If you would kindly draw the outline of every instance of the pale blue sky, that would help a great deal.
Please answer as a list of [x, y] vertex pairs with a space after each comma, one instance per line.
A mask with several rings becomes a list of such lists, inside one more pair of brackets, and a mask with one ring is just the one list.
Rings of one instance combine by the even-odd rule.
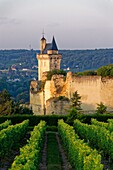
[[29, 49], [29, 45], [31, 44], [31, 47], [35, 49], [39, 49], [39, 43], [43, 29], [44, 28], [46, 40], [50, 42], [54, 34], [57, 44], [60, 49], [76, 49], [99, 48], [113, 48], [113, 0], [0, 0], [0, 49], [26, 48]]

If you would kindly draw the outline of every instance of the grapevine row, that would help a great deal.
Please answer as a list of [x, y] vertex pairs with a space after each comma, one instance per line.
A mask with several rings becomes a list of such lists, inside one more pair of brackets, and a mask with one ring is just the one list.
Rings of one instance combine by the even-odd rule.
[[101, 156], [97, 151], [92, 149], [82, 140], [80, 140], [77, 134], [75, 134], [74, 128], [71, 126], [65, 123], [64, 122], [63, 120], [59, 120], [58, 125], [58, 130], [62, 140], [64, 146], [68, 154], [69, 159], [71, 164], [74, 169], [79, 170], [99, 170], [97, 169], [101, 170], [103, 169], [103, 165], [101, 163]]
[[29, 120], [27, 120], [23, 121], [23, 122], [19, 124], [7, 126], [9, 127], [0, 131], [0, 157], [4, 158], [4, 156], [8, 155], [8, 154], [11, 150], [13, 147], [17, 147], [20, 141], [24, 136], [27, 131], [28, 126], [29, 124]]
[[108, 121], [107, 119], [108, 123], [97, 121], [97, 120], [92, 118], [91, 120], [91, 124], [98, 126], [99, 126], [103, 127], [107, 129], [111, 132], [113, 132], [113, 119], [108, 119]]
[[108, 127], [108, 130], [111, 132], [113, 132], [113, 119], [109, 119], [107, 120], [109, 125]]
[[0, 124], [0, 130], [7, 128], [10, 124], [11, 126], [11, 120], [6, 120], [6, 121]]
[[90, 145], [95, 148], [99, 150], [103, 150], [103, 152], [106, 157], [108, 154], [113, 161], [113, 138], [112, 136], [113, 134], [108, 130], [103, 127], [99, 126], [85, 124], [80, 122], [79, 120], [75, 120], [74, 122], [74, 126], [75, 130], [79, 135], [82, 138], [90, 142]]
[[27, 144], [22, 148], [20, 148], [20, 155], [15, 157], [15, 158], [14, 162], [13, 162], [10, 170], [35, 170], [39, 169], [40, 158], [41, 156], [41, 151], [43, 146], [45, 133], [46, 127], [46, 122], [44, 121], [40, 121], [40, 123], [36, 126], [34, 128], [32, 132], [31, 131], [31, 135], [30, 139], [29, 139]]

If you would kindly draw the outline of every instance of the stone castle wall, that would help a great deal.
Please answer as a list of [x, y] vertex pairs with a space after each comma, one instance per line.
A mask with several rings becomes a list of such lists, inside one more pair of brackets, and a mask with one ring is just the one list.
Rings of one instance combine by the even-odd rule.
[[71, 74], [73, 73], [69, 72], [67, 75], [66, 80], [65, 77], [62, 75], [54, 75], [51, 80], [52, 81], [46, 81], [45, 84], [43, 92], [33, 93], [30, 96], [30, 102], [33, 107], [35, 107], [35, 114], [38, 106], [38, 109], [40, 104], [40, 113], [43, 114], [44, 106], [47, 114], [52, 113], [56, 111], [57, 114], [61, 114], [66, 112], [65, 106], [66, 104], [66, 108], [69, 108], [69, 102], [62, 102], [62, 105], [58, 100], [55, 104], [54, 100], [49, 100], [60, 96], [64, 96], [70, 99], [75, 91], [78, 91], [78, 95], [79, 93], [81, 97], [82, 107], [82, 109], [86, 111], [93, 110], [95, 110], [97, 106], [97, 103], [103, 102], [108, 108], [108, 110], [113, 110], [113, 79], [111, 78], [102, 78], [99, 76], [84, 76], [78, 77]]
[[44, 99], [43, 101], [44, 96], [44, 92], [42, 91], [40, 91], [40, 81], [31, 81], [30, 88], [30, 105], [35, 115], [42, 114], [43, 116], [44, 112]]
[[69, 97], [71, 98], [73, 93], [76, 91], [78, 91], [78, 94], [80, 94], [82, 103], [82, 109], [85, 110], [95, 110], [97, 106], [97, 103], [100, 103], [101, 99], [101, 94], [100, 96], [101, 90], [101, 77], [97, 76], [88, 76], [78, 77], [72, 76], [72, 81], [70, 85], [70, 95]]
[[60, 114], [58, 115], [65, 114], [66, 114], [70, 108], [70, 104], [68, 100], [59, 100], [56, 98], [52, 98], [46, 101], [46, 109], [47, 107], [46, 111], [46, 115], [55, 114]]
[[108, 110], [113, 110], [113, 78], [103, 78], [101, 81], [101, 88], [100, 92], [101, 100], [106, 106], [107, 104]]

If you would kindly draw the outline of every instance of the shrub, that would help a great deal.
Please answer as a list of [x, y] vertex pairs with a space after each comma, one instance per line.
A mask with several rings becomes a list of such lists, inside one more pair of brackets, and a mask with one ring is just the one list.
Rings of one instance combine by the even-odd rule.
[[28, 119], [29, 119], [29, 124], [30, 126], [34, 126], [38, 124], [40, 121], [41, 120], [43, 120], [47, 122], [47, 125], [52, 126], [57, 126], [57, 123], [59, 119], [64, 119], [65, 122], [67, 119], [67, 115], [42, 115], [44, 116], [40, 115], [35, 116], [31, 115], [13, 115], [11, 116], [4, 116], [0, 117], [0, 123], [2, 123], [7, 120], [11, 120], [12, 124], [15, 124], [20, 123], [25, 120]]
[[66, 122], [69, 124], [73, 124], [73, 123], [75, 119], [79, 118], [80, 112], [75, 108], [71, 108], [69, 111], [68, 117]]
[[55, 70], [57, 69], [50, 71], [47, 73], [47, 80], [51, 80], [52, 76], [56, 74], [58, 75], [62, 75], [66, 76], [67, 73], [63, 70]]
[[97, 108], [96, 113], [98, 114], [102, 114], [106, 113], [107, 107], [108, 106], [105, 106], [102, 102], [99, 104], [97, 104]]
[[113, 74], [113, 65], [106, 65], [108, 66], [103, 66], [98, 69], [97, 71], [97, 75], [104, 77], [109, 76], [111, 76], [112, 78]]
[[83, 72], [79, 72], [75, 74], [78, 76], [92, 76], [97, 75], [97, 72], [93, 70], [87, 70]]

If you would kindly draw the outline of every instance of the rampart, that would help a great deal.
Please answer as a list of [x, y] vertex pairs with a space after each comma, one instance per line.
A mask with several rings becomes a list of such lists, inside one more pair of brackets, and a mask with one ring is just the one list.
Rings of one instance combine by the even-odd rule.
[[[39, 90], [39, 86], [40, 86], [38, 82], [32, 83], [34, 82], [31, 82], [30, 91], [30, 103], [32, 107], [35, 114], [42, 114], [47, 113], [47, 114], [55, 112], [58, 114], [60, 113], [64, 113], [65, 103], [66, 103], [66, 108], [69, 108], [68, 104], [69, 102], [63, 102], [61, 105], [61, 102], [57, 102], [56, 104], [51, 104], [54, 103], [52, 99], [56, 98], [60, 96], [64, 96], [70, 99], [75, 91], [77, 91], [80, 96], [81, 96], [82, 108], [84, 111], [95, 110], [97, 106], [97, 103], [103, 102], [108, 108], [108, 110], [113, 110], [113, 78], [102, 78], [99, 76], [83, 76], [79, 77], [74, 75], [70, 72], [69, 71], [66, 78], [62, 75], [53, 75], [52, 79], [50, 80], [46, 80], [44, 87], [42, 91]], [[32, 91], [33, 87], [31, 86], [34, 86], [35, 92]], [[62, 108], [60, 112], [59, 108]], [[62, 104], [63, 107], [61, 107]], [[58, 113], [57, 112], [58, 109]]]

